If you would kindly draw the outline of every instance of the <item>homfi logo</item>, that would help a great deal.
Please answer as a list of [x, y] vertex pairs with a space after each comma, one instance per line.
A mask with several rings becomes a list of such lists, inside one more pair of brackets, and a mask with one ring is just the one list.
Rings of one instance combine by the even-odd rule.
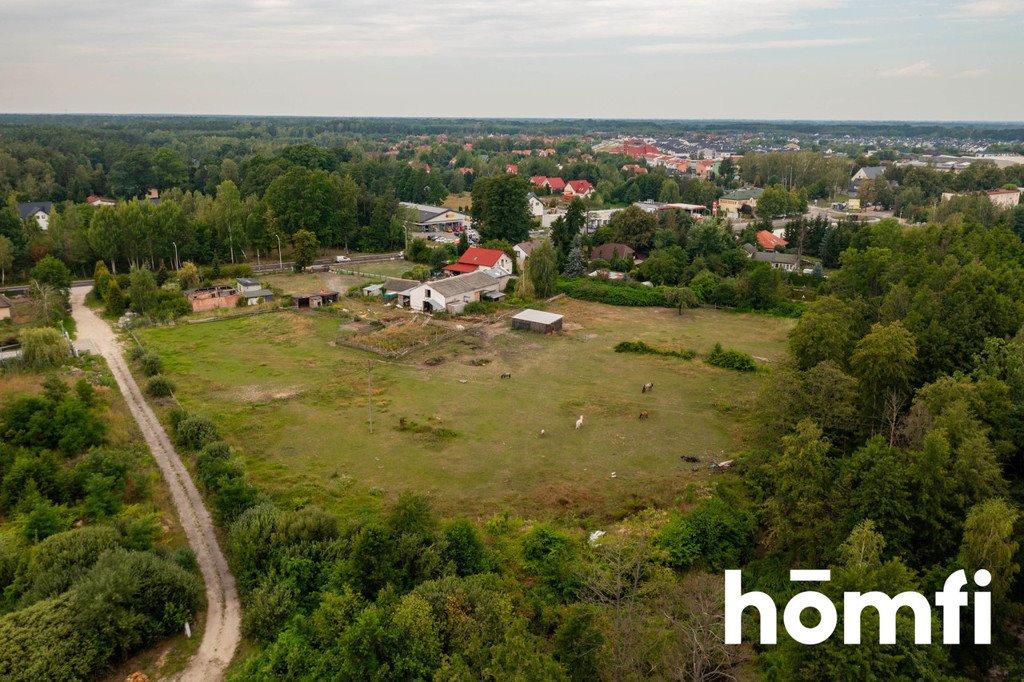
[[[896, 644], [896, 613], [904, 607], [913, 613], [915, 645], [931, 644], [931, 604], [925, 595], [909, 591], [890, 596], [880, 591], [867, 592], [845, 592], [843, 596], [843, 643], [851, 645], [861, 644], [861, 613], [868, 608], [876, 610], [879, 620], [879, 644]], [[777, 643], [777, 606], [769, 595], [760, 591], [742, 592], [741, 570], [725, 570], [725, 644], [740, 644], [742, 640], [742, 618], [745, 610], [752, 607], [758, 612], [760, 625], [760, 644], [773, 645]], [[838, 617], [835, 603], [826, 595], [816, 591], [803, 591], [793, 597], [786, 605], [783, 612], [783, 624], [788, 635], [797, 642], [807, 645], [819, 644], [832, 637], [837, 627]], [[935, 606], [942, 610], [943, 645], [960, 645], [960, 612], [969, 602], [969, 596], [964, 590], [968, 583], [965, 571], [961, 569], [951, 574], [935, 597]], [[974, 590], [973, 595], [974, 619], [974, 644], [991, 644], [991, 593]], [[831, 577], [830, 570], [790, 570], [790, 582], [829, 582]], [[981, 568], [973, 574], [974, 583], [982, 589], [991, 583], [991, 573]], [[820, 618], [815, 626], [804, 626], [800, 616], [806, 611], [816, 611]]]

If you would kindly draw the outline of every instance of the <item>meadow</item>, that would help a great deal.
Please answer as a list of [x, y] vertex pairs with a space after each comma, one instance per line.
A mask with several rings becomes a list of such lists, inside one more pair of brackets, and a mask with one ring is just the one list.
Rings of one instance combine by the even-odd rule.
[[[147, 328], [138, 332], [141, 342], [164, 357], [166, 373], [178, 383], [178, 399], [188, 409], [211, 416], [240, 455], [253, 481], [285, 507], [313, 502], [344, 513], [371, 512], [406, 489], [428, 495], [441, 513], [485, 517], [507, 510], [523, 516], [608, 520], [647, 506], [674, 503], [691, 487], [710, 484], [710, 462], [734, 458], [750, 437], [746, 416], [764, 373], [746, 374], [712, 367], [699, 360], [615, 353], [612, 348], [622, 340], [641, 340], [658, 347], [708, 352], [717, 341], [771, 363], [782, 357], [791, 320], [697, 309], [678, 316], [675, 310], [623, 308], [561, 298], [546, 309], [566, 315], [563, 334], [545, 335], [511, 330], [506, 320], [410, 354], [397, 363], [335, 343], [345, 322], [337, 311], [287, 312], [203, 324]], [[340, 307], [373, 308], [363, 301], [343, 298]], [[644, 382], [654, 382], [652, 393], [640, 394]], [[650, 419], [638, 420], [641, 409], [649, 411]], [[697, 464], [685, 462], [683, 456], [700, 458]], [[585, 418], [581, 429], [574, 428], [580, 414]]]

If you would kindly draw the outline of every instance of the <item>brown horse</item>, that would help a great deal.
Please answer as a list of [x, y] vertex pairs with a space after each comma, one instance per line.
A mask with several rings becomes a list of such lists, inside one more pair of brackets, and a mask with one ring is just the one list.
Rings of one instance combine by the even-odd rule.
[[646, 410], [644, 410], [640, 412], [639, 417], [640, 420], [644, 420], [649, 418], [649, 412]]
[[642, 385], [642, 393], [645, 393], [653, 391], [653, 382], [649, 382]]

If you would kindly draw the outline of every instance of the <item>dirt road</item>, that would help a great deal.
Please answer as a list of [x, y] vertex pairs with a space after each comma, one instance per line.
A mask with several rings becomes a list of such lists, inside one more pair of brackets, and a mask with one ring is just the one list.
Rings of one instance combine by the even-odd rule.
[[169, 487], [179, 519], [198, 562], [205, 583], [207, 603], [207, 622], [199, 649], [176, 679], [185, 682], [205, 682], [222, 679], [240, 640], [240, 608], [234, 580], [217, 540], [211, 518], [198, 491], [161, 425], [144, 399], [136, 382], [127, 367], [116, 336], [109, 325], [82, 303], [90, 287], [75, 287], [72, 291], [73, 316], [77, 325], [78, 339], [89, 341], [106, 360], [149, 447]]

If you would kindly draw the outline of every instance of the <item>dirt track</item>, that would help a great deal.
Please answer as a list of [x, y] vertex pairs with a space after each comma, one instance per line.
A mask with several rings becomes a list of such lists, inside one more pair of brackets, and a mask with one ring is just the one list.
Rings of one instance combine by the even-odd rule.
[[110, 326], [82, 303], [89, 287], [72, 288], [73, 315], [77, 325], [78, 339], [89, 341], [106, 360], [146, 441], [169, 487], [179, 519], [198, 562], [205, 583], [207, 603], [207, 622], [199, 649], [175, 680], [206, 682], [223, 678], [240, 639], [240, 607], [234, 580], [219, 546], [210, 515], [188, 472], [156, 417], [144, 399], [138, 386], [127, 367], [117, 339]]

